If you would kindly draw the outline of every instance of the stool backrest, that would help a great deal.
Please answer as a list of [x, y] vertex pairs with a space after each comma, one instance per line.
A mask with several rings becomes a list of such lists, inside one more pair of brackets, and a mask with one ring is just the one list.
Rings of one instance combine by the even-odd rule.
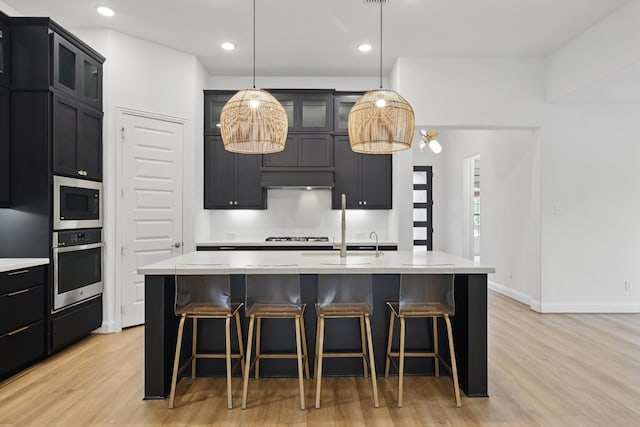
[[206, 306], [231, 309], [230, 275], [176, 275], [175, 310], [175, 314], [181, 314], [190, 307]]
[[372, 277], [370, 274], [337, 275], [329, 274], [322, 274], [318, 275], [317, 302], [318, 307], [325, 307], [329, 305], [342, 304], [364, 303], [372, 314], [373, 310]]
[[299, 306], [301, 303], [300, 278], [298, 274], [246, 274], [246, 287], [245, 310], [249, 313], [255, 304]]
[[[450, 315], [455, 315], [454, 279], [455, 280], [454, 266], [450, 266], [451, 273], [417, 274], [401, 274], [399, 305], [400, 314], [412, 310], [418, 305], [428, 306], [431, 305], [437, 310]], [[443, 266], [443, 271], [449, 271], [449, 267]]]

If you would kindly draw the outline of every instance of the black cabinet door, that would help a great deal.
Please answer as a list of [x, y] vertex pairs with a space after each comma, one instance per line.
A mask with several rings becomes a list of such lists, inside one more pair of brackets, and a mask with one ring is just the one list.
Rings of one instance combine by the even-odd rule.
[[102, 64], [89, 56], [83, 54], [80, 59], [80, 71], [79, 79], [80, 89], [78, 95], [82, 101], [96, 108], [101, 109], [102, 105]]
[[254, 154], [235, 154], [235, 183], [236, 197], [234, 203], [234, 207], [238, 208], [253, 209], [265, 209], [265, 190], [260, 186], [262, 157], [263, 156]]
[[204, 167], [205, 171], [204, 194], [205, 192], [204, 208], [210, 209], [233, 208], [235, 200], [235, 185], [234, 181], [235, 167], [235, 154], [225, 150], [220, 136], [209, 135], [205, 137], [205, 144], [204, 148], [205, 162]]
[[96, 180], [102, 180], [102, 113], [97, 112], [89, 109], [81, 108], [79, 111], [79, 117], [80, 121], [79, 126], [79, 144], [77, 149], [78, 161], [78, 169], [83, 171], [84, 178]]
[[219, 126], [221, 112], [224, 106], [227, 102], [236, 92], [224, 92], [216, 91], [216, 93], [212, 93], [211, 91], [204, 91], [204, 130], [205, 134], [219, 134], [220, 130]]
[[283, 151], [276, 153], [263, 155], [263, 165], [266, 167], [298, 167], [298, 136], [289, 134], [287, 137], [285, 148]]
[[361, 158], [361, 188], [362, 208], [367, 209], [392, 209], [392, 177], [391, 170], [392, 166], [390, 154], [358, 154]]
[[53, 170], [55, 174], [79, 177], [83, 177], [83, 171], [78, 168], [78, 152], [77, 152], [79, 140], [79, 116], [80, 112], [77, 103], [63, 98], [54, 94], [52, 107], [53, 117]]
[[271, 91], [270, 93], [281, 103], [287, 114], [289, 132], [328, 132], [333, 130], [333, 98], [332, 93], [319, 91], [307, 91], [292, 90], [288, 91]]
[[10, 56], [8, 51], [10, 46], [9, 35], [8, 27], [1, 23], [0, 24], [0, 84], [8, 86], [9, 84], [9, 69], [10, 71], [9, 60]]
[[352, 151], [347, 136], [335, 136], [335, 171], [334, 171], [335, 185], [332, 192], [332, 209], [341, 209], [341, 195], [345, 193], [348, 208], [358, 207], [358, 202], [361, 202], [360, 195], [360, 170], [361, 162], [358, 154]]
[[8, 207], [10, 204], [10, 152], [9, 129], [9, 92], [7, 89], [0, 87], [0, 207]]
[[297, 146], [298, 156], [297, 165], [300, 167], [333, 167], [333, 144], [332, 137], [328, 134], [303, 134], [297, 136]]
[[75, 101], [54, 94], [52, 103], [53, 119], [53, 170], [55, 174], [70, 176], [86, 179], [102, 180], [102, 113], [85, 107]]
[[334, 98], [334, 131], [346, 133], [348, 130], [348, 117], [352, 107], [361, 96], [360, 94], [351, 94], [347, 95], [336, 95]]

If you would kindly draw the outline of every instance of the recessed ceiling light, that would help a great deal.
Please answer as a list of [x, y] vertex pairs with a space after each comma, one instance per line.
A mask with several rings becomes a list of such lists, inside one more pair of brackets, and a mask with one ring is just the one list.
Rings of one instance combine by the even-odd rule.
[[372, 48], [373, 47], [369, 44], [365, 43], [358, 46], [358, 50], [362, 52], [367, 52], [371, 50]]
[[230, 51], [235, 49], [235, 44], [234, 44], [230, 42], [225, 42], [221, 44], [221, 47], [225, 50]]
[[112, 17], [115, 15], [115, 11], [112, 9], [106, 6], [97, 6], [96, 9], [98, 13], [106, 17]]

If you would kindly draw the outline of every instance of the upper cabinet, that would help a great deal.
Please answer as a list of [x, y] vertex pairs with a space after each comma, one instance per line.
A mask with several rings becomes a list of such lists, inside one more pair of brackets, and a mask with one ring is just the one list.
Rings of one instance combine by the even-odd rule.
[[289, 128], [289, 132], [329, 132], [333, 130], [333, 98], [332, 91], [326, 91], [274, 90], [269, 92], [281, 103], [287, 113]]
[[58, 34], [54, 32], [51, 34], [52, 40], [52, 57], [53, 61], [52, 68], [52, 86], [80, 100], [97, 108], [101, 108], [102, 104], [102, 64]]
[[287, 140], [284, 151], [276, 153], [263, 155], [263, 164], [264, 168], [333, 168], [333, 144], [331, 136], [327, 134], [308, 133], [306, 134], [289, 134]]
[[204, 130], [205, 134], [220, 134], [220, 116], [223, 108], [227, 102], [235, 93], [230, 91], [204, 91]]
[[334, 98], [334, 129], [336, 133], [344, 133], [348, 132], [348, 117], [352, 107], [361, 96], [361, 94], [355, 94], [352, 93], [348, 94], [336, 94]]
[[0, 21], [0, 85], [9, 86], [9, 44], [10, 46], [9, 37], [9, 31], [8, 27], [4, 23]]

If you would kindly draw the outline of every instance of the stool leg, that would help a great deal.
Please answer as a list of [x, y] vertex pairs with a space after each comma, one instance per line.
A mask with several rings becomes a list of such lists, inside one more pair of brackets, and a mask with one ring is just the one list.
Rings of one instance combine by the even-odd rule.
[[322, 368], [323, 356], [324, 334], [324, 316], [319, 316], [318, 323], [318, 337], [317, 341], [319, 341], [318, 348], [316, 351], [317, 357], [317, 365], [316, 376], [317, 380], [316, 389], [316, 401], [315, 406], [318, 410], [320, 408], [321, 390]]
[[316, 333], [315, 347], [314, 370], [314, 379], [317, 379], [318, 361], [319, 348], [320, 332], [320, 317], [319, 315], [317, 316]]
[[402, 407], [403, 387], [404, 366], [405, 346], [405, 320], [404, 316], [399, 316], [400, 324], [400, 334], [399, 367], [399, 378], [398, 401], [398, 407]]
[[179, 324], [177, 340], [175, 357], [174, 358], [174, 364], [172, 378], [171, 388], [169, 400], [169, 407], [171, 410], [174, 406], [175, 394], [176, 389], [177, 377], [179, 366], [181, 347], [183, 335], [184, 325], [186, 317], [187, 316], [183, 315], [180, 320]]
[[306, 378], [309, 379], [310, 377], [309, 366], [309, 362], [307, 346], [306, 337], [306, 330], [304, 320], [304, 312], [300, 317], [301, 334], [302, 342], [302, 346], [304, 366]]
[[256, 350], [255, 373], [255, 378], [258, 379], [259, 377], [260, 362], [261, 348], [260, 340], [261, 338], [261, 323], [262, 319], [257, 317], [256, 343]]
[[461, 401], [458, 380], [457, 366], [454, 347], [451, 324], [449, 316], [445, 314], [444, 318], [446, 323], [448, 336], [451, 363], [452, 373], [456, 403], [456, 407], [461, 407]]
[[435, 377], [439, 377], [439, 360], [438, 356], [439, 354], [438, 331], [437, 317], [435, 315], [433, 318], [432, 316], [433, 332], [433, 341], [434, 353], [436, 356], [434, 357], [435, 369]]
[[368, 338], [369, 356], [370, 360], [369, 364], [371, 371], [372, 384], [373, 388], [374, 402], [374, 407], [379, 407], [377, 384], [376, 372], [373, 349], [371, 328], [369, 315], [365, 316], [365, 320]]
[[242, 409], [246, 409], [247, 399], [248, 386], [248, 382], [250, 374], [251, 352], [252, 348], [253, 330], [255, 320], [255, 316], [251, 316], [249, 326], [247, 344], [247, 352], [245, 358], [245, 372], [243, 388]]
[[389, 374], [390, 362], [391, 355], [390, 357], [392, 343], [394, 327], [395, 314], [391, 309], [390, 315], [390, 319], [388, 337], [386, 356], [385, 363], [385, 378], [388, 378]]
[[226, 362], [227, 384], [227, 391], [228, 409], [232, 409], [232, 398], [231, 369], [231, 348], [230, 329], [230, 325], [231, 317], [227, 316], [225, 320], [225, 352]]
[[305, 410], [304, 382], [303, 381], [303, 366], [301, 344], [300, 316], [296, 316], [295, 319], [296, 345], [298, 365], [298, 372], [300, 392], [300, 398], [301, 410]]
[[198, 320], [197, 316], [192, 318], [193, 327], [192, 346], [191, 375], [192, 379], [196, 377], [196, 366], [197, 356], [196, 358], [197, 350], [197, 334]]
[[367, 355], [366, 346], [364, 316], [359, 316], [360, 329], [361, 335], [361, 354], [362, 352], [364, 378], [367, 378], [368, 374], [367, 373], [369, 367], [367, 365]]
[[245, 361], [244, 356], [245, 358], [242, 340], [242, 333], [241, 329], [239, 312], [236, 312], [235, 316], [236, 330], [239, 350], [240, 360], [240, 365], [242, 373], [242, 377], [244, 380], [245, 372], [245, 367], [244, 363]]

